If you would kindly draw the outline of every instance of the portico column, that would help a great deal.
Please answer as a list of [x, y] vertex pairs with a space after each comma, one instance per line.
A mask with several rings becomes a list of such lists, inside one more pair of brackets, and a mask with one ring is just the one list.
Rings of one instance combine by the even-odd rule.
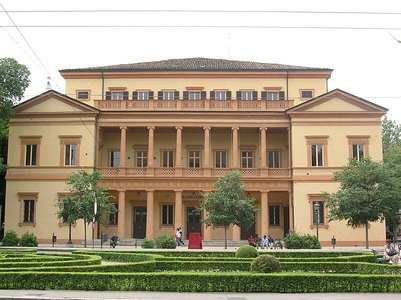
[[239, 164], [238, 145], [238, 132], [239, 128], [237, 127], [233, 127], [232, 130], [232, 165], [233, 169], [237, 169], [239, 168]]
[[[212, 240], [211, 239], [212, 233], [212, 226], [206, 226], [205, 222], [204, 224], [203, 222], [203, 240], [208, 241]], [[208, 190], [206, 191], [204, 191], [204, 197], [205, 197], [212, 191]], [[203, 211], [203, 218], [206, 219], [207, 215], [206, 211]]]
[[288, 142], [288, 168], [291, 169], [292, 169], [292, 151], [291, 134], [291, 129], [289, 128], [287, 128]]
[[182, 133], [183, 127], [175, 127], [176, 129], [176, 149], [175, 172], [176, 176], [182, 176]]
[[153, 176], [154, 172], [154, 131], [155, 127], [148, 127], [148, 154], [147, 171], [147, 175], [149, 176]]
[[203, 161], [204, 175], [207, 176], [211, 176], [210, 159], [210, 127], [203, 127], [204, 131], [204, 140], [205, 156]]
[[294, 231], [294, 210], [293, 195], [292, 191], [290, 191], [288, 192], [289, 202], [289, 226], [290, 231]]
[[270, 234], [269, 233], [269, 216], [268, 209], [269, 211], [268, 200], [268, 191], [261, 191], [261, 230], [260, 234], [261, 236]]
[[146, 226], [146, 238], [149, 239], [153, 239], [153, 222], [154, 198], [154, 190], [146, 190], [147, 196], [147, 207]]
[[260, 139], [261, 147], [261, 154], [260, 152], [261, 158], [261, 167], [260, 165], [261, 171], [261, 176], [265, 177], [266, 176], [268, 172], [267, 167], [267, 158], [266, 139], [266, 128], [262, 127], [261, 129], [260, 127], [260, 135], [261, 141]]
[[126, 163], [126, 141], [127, 127], [125, 126], [121, 126], [123, 127], [120, 127], [121, 132], [120, 133], [120, 157], [119, 174], [121, 175], [125, 175]]
[[126, 191], [124, 190], [118, 190], [118, 217], [117, 232], [117, 236], [121, 238], [121, 239], [125, 238], [125, 197]]
[[175, 190], [175, 202], [174, 221], [174, 229], [175, 229], [181, 226], [181, 227], [183, 226], [182, 221], [182, 190]]

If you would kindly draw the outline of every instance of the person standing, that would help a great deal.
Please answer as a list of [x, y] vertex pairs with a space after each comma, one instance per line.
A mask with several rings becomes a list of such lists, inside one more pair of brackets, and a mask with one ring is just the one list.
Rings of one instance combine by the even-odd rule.
[[181, 245], [180, 240], [180, 229], [178, 228], [176, 229], [175, 238], [177, 246], [178, 247]]
[[182, 240], [182, 229], [180, 225], [179, 229], [179, 233], [180, 235], [179, 240], [180, 244], [184, 246], [184, 242]]

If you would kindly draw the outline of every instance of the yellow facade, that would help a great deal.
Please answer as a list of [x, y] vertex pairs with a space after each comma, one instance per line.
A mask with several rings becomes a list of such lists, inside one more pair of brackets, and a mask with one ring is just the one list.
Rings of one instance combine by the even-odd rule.
[[[285, 66], [269, 68], [206, 69], [201, 64], [196, 69], [162, 69], [136, 70], [129, 67], [64, 70], [60, 73], [66, 80], [66, 96], [50, 90], [15, 107], [15, 114], [10, 122], [10, 129], [5, 222], [6, 230], [14, 230], [21, 234], [27, 231], [34, 232], [42, 242], [50, 241], [53, 232], [62, 243], [68, 239], [68, 227], [57, 219], [55, 201], [66, 193], [65, 181], [68, 175], [80, 169], [98, 170], [103, 174], [102, 183], [114, 197], [110, 200], [118, 206], [118, 214], [96, 227], [95, 235], [117, 233], [121, 239], [152, 238], [165, 234], [172, 235], [178, 226], [182, 226], [185, 239], [190, 232], [201, 232], [204, 240], [220, 240], [224, 238], [224, 228], [206, 228], [200, 222], [202, 217], [192, 211], [198, 206], [202, 194], [212, 191], [214, 182], [230, 171], [240, 171], [247, 195], [254, 198], [257, 209], [255, 225], [247, 232], [237, 227], [229, 228], [228, 237], [233, 240], [246, 239], [249, 234], [268, 235], [279, 240], [292, 230], [302, 233], [316, 234], [313, 207], [322, 191], [335, 192], [339, 184], [333, 181], [333, 171], [339, 170], [353, 155], [353, 146], [359, 147], [364, 156], [370, 156], [375, 160], [382, 160], [380, 118], [387, 111], [381, 107], [340, 90], [327, 91], [327, 83], [332, 70]], [[349, 229], [344, 222], [327, 222], [327, 211], [322, 211], [322, 218], [319, 222], [319, 239], [323, 245], [329, 245], [332, 236], [336, 236], [338, 245], [364, 245], [364, 229]], [[385, 238], [384, 223], [370, 224], [371, 245], [382, 245]], [[72, 237], [75, 241], [83, 239], [83, 225], [80, 220], [73, 228]], [[170, 100], [161, 99], [163, 93], [177, 93], [178, 97]], [[314, 156], [311, 150], [321, 146], [321, 151]], [[217, 94], [225, 96], [226, 100], [216, 98]], [[202, 99], [188, 99], [202, 95]], [[139, 101], [138, 94], [146, 98]]]

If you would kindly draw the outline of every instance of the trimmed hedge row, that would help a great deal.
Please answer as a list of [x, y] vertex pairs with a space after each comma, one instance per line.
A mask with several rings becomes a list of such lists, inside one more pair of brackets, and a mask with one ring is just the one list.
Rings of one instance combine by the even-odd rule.
[[144, 253], [128, 252], [110, 251], [112, 252], [106, 251], [91, 251], [79, 250], [73, 252], [72, 251], [73, 255], [77, 255], [81, 254], [86, 255], [96, 255], [101, 257], [102, 259], [111, 261], [124, 262], [139, 262], [143, 261], [154, 260], [157, 258], [163, 258], [163, 256], [159, 255]]
[[69, 272], [59, 273], [47, 272], [43, 273], [29, 272], [10, 272], [8, 273], [0, 273], [0, 289], [53, 289], [76, 290], [110, 290], [133, 291], [157, 291], [180, 292], [262, 292], [287, 293], [347, 292], [401, 292], [401, 276], [383, 275], [314, 274], [297, 273], [289, 274], [280, 273], [276, 274], [221, 273], [178, 273], [174, 272], [158, 273], [130, 273], [126, 274], [116, 273], [73, 273]]

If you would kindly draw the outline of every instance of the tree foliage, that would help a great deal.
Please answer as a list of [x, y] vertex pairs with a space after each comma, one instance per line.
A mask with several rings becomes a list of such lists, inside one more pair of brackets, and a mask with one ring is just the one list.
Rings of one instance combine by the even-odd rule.
[[366, 158], [360, 161], [352, 160], [340, 171], [335, 173], [334, 179], [340, 183], [340, 189], [336, 192], [331, 194], [327, 193], [323, 193], [323, 197], [327, 199], [327, 206], [329, 210], [329, 220], [346, 220], [348, 226], [357, 227], [365, 224], [366, 234], [366, 245], [368, 248], [368, 222], [382, 221], [386, 218], [392, 218], [397, 211], [401, 208], [401, 186], [394, 170], [387, 165], [380, 162], [374, 162], [370, 158]]
[[395, 146], [401, 147], [401, 126], [394, 121], [389, 119], [385, 116], [382, 121], [382, 135], [383, 153], [386, 154], [387, 150], [394, 147]]
[[206, 211], [206, 218], [202, 221], [208, 226], [224, 226], [225, 230], [225, 246], [227, 249], [227, 228], [231, 225], [236, 225], [245, 228], [249, 228], [254, 222], [254, 220], [256, 209], [253, 203], [255, 199], [243, 197], [245, 191], [241, 182], [241, 174], [238, 172], [233, 172], [228, 174], [224, 177], [217, 180], [214, 191], [204, 197], [201, 202], [200, 209]]

